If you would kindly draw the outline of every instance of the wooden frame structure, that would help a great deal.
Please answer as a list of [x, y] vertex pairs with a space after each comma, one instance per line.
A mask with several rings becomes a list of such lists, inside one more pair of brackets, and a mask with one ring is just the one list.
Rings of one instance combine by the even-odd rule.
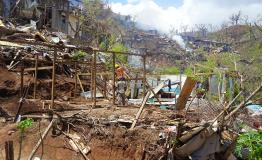
[[[142, 57], [143, 65], [143, 77], [141, 78], [136, 77], [129, 80], [142, 80], [143, 86], [143, 97], [145, 96], [146, 90], [146, 60], [147, 54], [140, 54], [124, 52], [106, 51], [90, 47], [81, 47], [63, 46], [50, 44], [33, 42], [23, 41], [13, 41], [2, 39], [0, 39], [2, 41], [10, 42], [20, 44], [38, 46], [44, 47], [48, 47], [48, 48], [51, 53], [53, 50], [53, 55], [52, 62], [39, 59], [39, 56], [36, 54], [34, 58], [20, 59], [15, 59], [16, 61], [20, 61], [21, 65], [21, 69], [19, 70], [14, 69], [14, 71], [19, 71], [21, 76], [21, 87], [20, 85], [21, 95], [22, 95], [24, 87], [24, 73], [28, 71], [34, 71], [34, 79], [33, 98], [36, 99], [37, 85], [38, 78], [37, 77], [39, 70], [52, 70], [52, 75], [51, 98], [51, 108], [54, 108], [55, 102], [55, 98], [56, 90], [55, 92], [56, 74], [56, 64], [67, 64], [74, 65], [75, 72], [75, 76], [74, 97], [76, 97], [77, 88], [78, 82], [82, 91], [84, 91], [79, 75], [91, 76], [91, 81], [90, 85], [91, 97], [92, 106], [97, 106], [97, 75], [113, 75], [112, 79], [114, 85], [116, 82], [115, 68], [116, 60], [116, 56], [119, 54], [131, 55], [138, 56]], [[75, 50], [81, 50], [88, 53], [92, 56], [91, 62], [83, 61], [66, 60], [62, 60], [57, 59], [58, 55], [58, 50], [62, 50], [67, 49], [65, 48]], [[112, 60], [113, 61], [112, 66], [112, 71], [108, 72], [99, 72], [98, 67], [99, 63], [97, 61], [97, 53], [101, 52], [107, 54], [111, 54]], [[83, 64], [87, 66], [91, 69], [91, 73], [82, 73], [77, 71], [77, 64]], [[34, 68], [25, 68], [23, 64], [28, 61], [35, 63]], [[116, 88], [113, 84], [113, 100], [112, 104], [115, 105], [116, 103]], [[48, 66], [40, 67], [38, 62], [44, 62], [51, 64]]]

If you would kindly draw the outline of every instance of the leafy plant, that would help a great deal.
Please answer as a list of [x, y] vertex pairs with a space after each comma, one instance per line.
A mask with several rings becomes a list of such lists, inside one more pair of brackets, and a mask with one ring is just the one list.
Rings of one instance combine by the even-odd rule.
[[76, 60], [80, 60], [84, 58], [87, 54], [85, 52], [81, 51], [76, 51], [73, 55], [73, 59]]
[[29, 118], [28, 118], [24, 120], [19, 122], [17, 125], [17, 128], [22, 132], [23, 132], [29, 127], [33, 124], [33, 119]]
[[261, 160], [262, 158], [262, 131], [252, 131], [240, 135], [237, 141], [237, 146], [236, 144], [235, 152], [236, 156], [240, 158], [244, 158], [242, 153], [246, 148], [248, 151], [248, 159], [251, 160]]
[[20, 131], [20, 143], [19, 141], [20, 146], [19, 147], [18, 160], [20, 160], [21, 156], [22, 146], [23, 138], [25, 130], [31, 126], [32, 126], [33, 122], [33, 119], [29, 118], [28, 118], [24, 120], [19, 122], [17, 125], [17, 127]]

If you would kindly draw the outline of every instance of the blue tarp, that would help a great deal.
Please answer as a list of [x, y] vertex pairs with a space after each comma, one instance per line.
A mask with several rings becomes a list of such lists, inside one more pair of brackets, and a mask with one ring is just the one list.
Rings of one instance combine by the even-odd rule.
[[171, 88], [170, 91], [168, 87], [166, 87], [161, 89], [161, 90], [165, 92], [173, 92], [177, 94], [175, 95], [179, 95], [180, 93], [181, 92], [179, 87]]
[[251, 105], [247, 105], [247, 108], [253, 111], [254, 112], [256, 112], [262, 110], [262, 106], [254, 104], [249, 104]]

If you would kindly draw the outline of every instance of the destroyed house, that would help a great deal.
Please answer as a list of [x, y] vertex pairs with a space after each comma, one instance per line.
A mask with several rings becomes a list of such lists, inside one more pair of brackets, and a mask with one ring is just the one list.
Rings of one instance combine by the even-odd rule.
[[82, 2], [79, 0], [21, 0], [14, 3], [11, 1], [5, 1], [2, 3], [1, 12], [3, 16], [11, 16], [36, 21], [37, 23], [37, 28], [41, 29], [42, 28], [46, 28], [50, 29], [54, 31], [62, 32], [71, 36], [74, 37], [76, 31], [79, 24], [79, 20], [78, 15], [81, 10]]

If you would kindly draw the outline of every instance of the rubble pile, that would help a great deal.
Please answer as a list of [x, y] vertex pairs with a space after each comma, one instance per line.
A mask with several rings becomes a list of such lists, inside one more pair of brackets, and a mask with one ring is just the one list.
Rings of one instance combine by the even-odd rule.
[[[202, 100], [197, 106], [191, 91], [195, 89], [196, 81], [188, 76], [183, 85], [181, 81], [173, 84], [180, 86], [182, 90], [179, 94], [161, 91], [166, 85], [166, 80], [154, 87], [150, 86], [144, 76], [142, 85], [147, 87], [143, 92], [144, 96], [135, 100], [138, 104], [133, 104], [129, 101], [128, 105], [122, 106], [114, 104], [114, 91], [108, 89], [114, 79], [115, 73], [105, 73], [111, 71], [97, 55], [91, 52], [99, 51], [89, 47], [84, 48], [89, 49], [90, 53], [74, 60], [75, 52], [83, 49], [79, 47], [70, 45], [62, 33], [51, 33], [47, 31], [37, 31], [33, 23], [26, 26], [17, 26], [1, 18], [0, 23], [1, 38], [0, 59], [0, 115], [1, 119], [0, 126], [0, 159], [6, 155], [17, 158], [26, 159], [97, 159], [140, 159], [144, 160], [163, 159], [196, 159], [200, 160], [213, 159], [229, 159], [234, 157], [234, 148], [240, 128], [234, 127], [238, 113], [244, 109], [246, 104], [257, 92], [261, 91], [262, 85], [257, 88], [252, 94], [239, 104], [235, 104], [237, 97], [226, 105], [214, 104], [203, 98], [198, 98]], [[247, 124], [253, 129], [257, 130], [261, 129], [261, 122]], [[27, 124], [21, 128], [16, 126], [23, 123]], [[257, 111], [251, 116], [260, 116]]]

